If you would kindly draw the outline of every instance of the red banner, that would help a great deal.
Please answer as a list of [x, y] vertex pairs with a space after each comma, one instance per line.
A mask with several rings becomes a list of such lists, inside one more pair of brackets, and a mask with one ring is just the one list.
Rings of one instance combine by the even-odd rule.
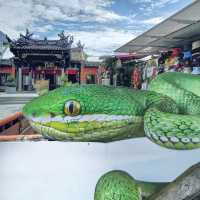
[[[61, 75], [61, 69], [57, 69], [51, 68], [53, 69], [37, 69], [33, 70], [33, 74], [44, 74], [55, 75], [53, 74], [57, 75]], [[24, 75], [28, 75], [31, 69], [27, 68], [22, 68], [22, 74]]]
[[3, 73], [8, 74], [12, 74], [12, 66], [0, 66], [0, 73], [2, 74]]
[[76, 75], [78, 72], [78, 70], [76, 69], [67, 69], [66, 71], [65, 69], [65, 74], [72, 75]]

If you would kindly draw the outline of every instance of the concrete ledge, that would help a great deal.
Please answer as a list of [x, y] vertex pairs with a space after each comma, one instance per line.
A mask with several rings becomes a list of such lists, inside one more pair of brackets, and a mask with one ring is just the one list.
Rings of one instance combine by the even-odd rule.
[[186, 171], [174, 181], [171, 183], [170, 183], [158, 193], [150, 197], [148, 200], [191, 200], [200, 199], [200, 163], [198, 163], [190, 168]]

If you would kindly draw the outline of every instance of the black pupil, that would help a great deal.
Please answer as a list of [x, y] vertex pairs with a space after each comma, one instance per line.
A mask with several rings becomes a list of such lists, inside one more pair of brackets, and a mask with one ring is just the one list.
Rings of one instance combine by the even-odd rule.
[[72, 101], [69, 105], [69, 109], [68, 107], [70, 113], [73, 114], [74, 109], [74, 105]]

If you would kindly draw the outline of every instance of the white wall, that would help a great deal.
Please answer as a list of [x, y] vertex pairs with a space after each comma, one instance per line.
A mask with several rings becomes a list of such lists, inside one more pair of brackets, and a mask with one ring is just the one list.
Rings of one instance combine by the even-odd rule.
[[146, 139], [135, 139], [108, 144], [86, 143], [43, 142], [26, 142], [0, 143], [0, 200], [62, 200], [92, 200], [94, 191], [95, 185], [100, 176], [104, 173], [110, 170], [117, 169], [125, 170], [138, 179], [152, 181], [168, 181], [172, 180], [192, 165], [200, 161], [200, 150], [186, 151], [174, 151], [161, 148]]

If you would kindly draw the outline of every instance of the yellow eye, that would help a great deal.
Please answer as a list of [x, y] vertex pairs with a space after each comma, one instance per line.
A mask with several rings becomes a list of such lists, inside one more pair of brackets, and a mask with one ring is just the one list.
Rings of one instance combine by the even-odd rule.
[[65, 103], [64, 109], [64, 113], [70, 116], [75, 116], [80, 114], [80, 103], [76, 101], [72, 100], [68, 101]]

